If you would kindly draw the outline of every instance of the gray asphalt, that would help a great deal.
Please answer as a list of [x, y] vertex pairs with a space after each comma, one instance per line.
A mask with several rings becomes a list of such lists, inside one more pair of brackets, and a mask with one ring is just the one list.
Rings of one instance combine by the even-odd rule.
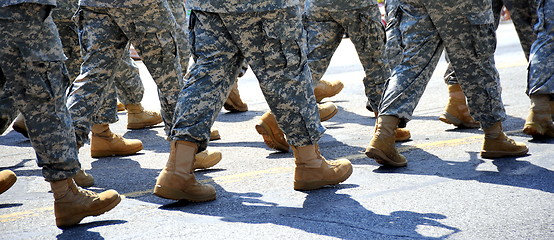
[[[219, 148], [223, 153], [223, 161], [212, 169], [196, 172], [197, 178], [216, 187], [218, 196], [216, 201], [204, 203], [177, 202], [159, 198], [151, 194], [155, 179], [168, 158], [169, 146], [161, 125], [150, 129], [127, 131], [125, 113], [119, 113], [120, 121], [111, 125], [112, 130], [129, 138], [142, 139], [145, 150], [133, 156], [94, 159], [90, 157], [90, 146], [86, 145], [79, 153], [83, 167], [95, 176], [96, 184], [90, 190], [99, 191], [112, 188], [126, 196], [119, 206], [102, 216], [85, 218], [79, 226], [65, 230], [55, 227], [52, 195], [35, 162], [35, 156], [28, 140], [10, 129], [0, 137], [0, 169], [12, 169], [19, 177], [13, 188], [0, 195], [0, 239], [167, 239], [172, 238], [197, 239], [554, 239], [554, 187], [553, 140], [534, 140], [520, 132], [528, 111], [529, 101], [524, 92], [526, 85], [526, 62], [511, 24], [501, 24], [498, 34], [497, 66], [500, 73], [508, 119], [504, 122], [505, 130], [511, 138], [529, 145], [530, 153], [526, 157], [491, 160], [480, 158], [482, 134], [479, 130], [458, 129], [437, 120], [447, 101], [447, 89], [441, 78], [447, 65], [441, 61], [408, 126], [412, 134], [412, 140], [396, 145], [409, 161], [408, 167], [395, 169], [381, 167], [362, 153], [369, 142], [375, 121], [373, 114], [366, 110], [362, 83], [363, 71], [351, 43], [346, 38], [339, 48], [324, 79], [341, 79], [346, 86], [340, 94], [325, 100], [335, 102], [341, 110], [333, 119], [323, 123], [328, 130], [320, 142], [321, 151], [328, 159], [347, 158], [353, 162], [354, 174], [342, 184], [315, 191], [294, 191], [292, 187], [293, 169], [293, 153], [279, 153], [266, 147], [253, 127], [268, 108], [251, 70], [238, 82], [242, 97], [249, 106], [249, 112], [234, 114], [223, 110], [214, 125], [220, 132], [223, 139], [209, 143], [210, 148]], [[143, 104], [149, 109], [159, 109], [154, 83], [143, 66], [139, 63], [147, 92]]]

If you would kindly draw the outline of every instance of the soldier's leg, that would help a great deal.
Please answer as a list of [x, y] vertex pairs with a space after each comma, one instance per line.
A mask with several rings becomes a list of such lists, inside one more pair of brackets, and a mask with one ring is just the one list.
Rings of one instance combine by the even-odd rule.
[[[165, 126], [165, 131], [169, 136], [169, 131], [173, 123], [173, 114], [175, 110], [178, 95], [184, 81], [182, 75], [183, 71], [181, 67], [176, 37], [175, 33], [177, 25], [168, 5], [166, 1], [148, 5], [138, 9], [120, 9], [120, 11], [114, 11], [114, 17], [120, 21], [124, 19], [136, 18], [134, 24], [138, 27], [132, 27], [127, 24], [120, 24], [124, 29], [125, 33], [131, 40], [134, 46], [143, 58], [144, 63], [148, 69], [158, 88], [158, 94], [161, 106], [161, 113]], [[133, 16], [139, 11], [143, 11], [141, 18], [137, 18]], [[156, 22], [156, 27], [152, 27], [152, 22]]]
[[[121, 60], [122, 62], [118, 71], [115, 72], [114, 84], [117, 90], [117, 94], [116, 98], [118, 97], [124, 105], [127, 111], [127, 121], [128, 119], [127, 128], [130, 129], [140, 129], [152, 126], [161, 123], [163, 120], [159, 112], [145, 110], [141, 104], [144, 94], [144, 87], [140, 76], [138, 67], [134, 61], [128, 56], [124, 56]], [[128, 44], [127, 49], [129, 48], [130, 44]]]
[[179, 54], [179, 58], [181, 66], [183, 72], [183, 76], [186, 75], [189, 63], [190, 55], [191, 55], [190, 50], [190, 45], [188, 41], [189, 38], [188, 33], [188, 23], [186, 17], [186, 12], [185, 5], [184, 1], [180, 0], [169, 0], [168, 3], [174, 18], [175, 18], [177, 24], [176, 31], [176, 35], [177, 33], [176, 39], [178, 46]]
[[368, 98], [371, 108], [377, 110], [385, 86], [385, 82], [389, 75], [389, 70], [383, 59], [385, 58], [385, 31], [382, 24], [379, 10], [376, 4], [369, 7], [346, 12], [341, 14], [346, 21], [342, 24], [347, 27], [347, 31], [351, 40], [356, 48], [360, 61], [364, 69], [365, 75], [363, 80], [365, 89], [365, 93]]
[[554, 126], [552, 120], [554, 113], [554, 40], [554, 17], [552, 13], [554, 12], [554, 4], [550, 1], [542, 1], [539, 6], [538, 13], [538, 21], [537, 30], [539, 30], [537, 39], [532, 46], [531, 51], [531, 56], [529, 70], [527, 92], [531, 100], [531, 107], [523, 131], [527, 134], [540, 137], [541, 136], [554, 137]]
[[[297, 16], [296, 8], [289, 8], [274, 12], [252, 16], [247, 14], [231, 14], [222, 17], [224, 23], [234, 39], [242, 35], [242, 39], [236, 43], [249, 63], [260, 83], [261, 88], [272, 112], [275, 116], [279, 125], [287, 135], [288, 143], [294, 146], [303, 146], [317, 143], [324, 130], [319, 121], [318, 111], [313, 94], [310, 69], [307, 64], [307, 59], [301, 54], [305, 45], [300, 16]], [[257, 31], [256, 24], [267, 29], [266, 35]], [[247, 23], [250, 18], [261, 18], [251, 26]], [[284, 15], [291, 19], [283, 19]], [[233, 20], [236, 24], [230, 24]], [[289, 24], [281, 24], [285, 21]]]
[[308, 64], [311, 70], [315, 96], [318, 103], [324, 98], [331, 97], [339, 93], [343, 87], [343, 83], [339, 80], [331, 81], [321, 80], [329, 65], [334, 53], [342, 40], [345, 30], [343, 26], [333, 19], [332, 14], [326, 11], [306, 11], [303, 16], [304, 28], [307, 34], [308, 54]]
[[192, 53], [195, 57], [195, 62], [190, 70], [186, 84], [180, 93], [175, 113], [175, 123], [170, 138], [174, 140], [182, 140], [199, 143], [201, 150], [206, 148], [209, 136], [209, 129], [213, 124], [231, 88], [238, 73], [240, 62], [243, 57], [236, 46], [235, 46], [217, 14], [193, 11], [191, 15], [191, 46]]
[[[517, 143], [506, 137], [502, 130], [501, 121], [505, 119], [505, 112], [501, 97], [501, 90], [499, 76], [494, 64], [494, 54], [496, 46], [496, 38], [494, 24], [489, 17], [490, 11], [485, 4], [481, 10], [477, 10], [470, 13], [475, 18], [469, 18], [463, 14], [456, 14], [447, 21], [443, 21], [443, 15], [438, 13], [441, 9], [446, 9], [451, 6], [441, 2], [433, 2], [426, 5], [437, 28], [444, 42], [451, 61], [452, 67], [456, 72], [460, 85], [468, 100], [468, 105], [473, 117], [480, 122], [485, 134], [485, 139], [481, 156], [487, 158], [492, 158], [508, 156], [520, 156], [526, 154], [528, 150], [525, 144]], [[456, 22], [456, 26], [452, 27], [451, 22]]]
[[[181, 67], [179, 61], [176, 44], [174, 36], [176, 24], [166, 2], [162, 1], [136, 8], [129, 9], [127, 8], [109, 9], [110, 18], [117, 22], [117, 26], [121, 28], [125, 35], [131, 39], [138, 51], [140, 51], [146, 65], [157, 85], [167, 132], [172, 125], [173, 114], [180, 88], [183, 81]], [[215, 199], [215, 189], [208, 185], [199, 184], [194, 178], [192, 172], [195, 167], [198, 147], [196, 143], [186, 144], [178, 144], [175, 140], [172, 144], [172, 152], [166, 166], [158, 179], [154, 193], [163, 197], [175, 199], [185, 199], [193, 201], [206, 201]], [[131, 25], [127, 20], [133, 17], [134, 21]]]
[[65, 93], [68, 83], [68, 76], [63, 61], [64, 57], [60, 40], [55, 25], [49, 16], [51, 7], [38, 4], [23, 4], [2, 8], [3, 13], [14, 12], [20, 21], [3, 21], [0, 25], [0, 47], [3, 51], [0, 55], [0, 66], [8, 84], [7, 90], [14, 99], [16, 106], [24, 115], [29, 127], [28, 132], [37, 156], [37, 163], [41, 167], [44, 178], [50, 182], [54, 198], [54, 210], [57, 227], [65, 227], [77, 224], [86, 216], [99, 215], [115, 207], [121, 200], [120, 196], [113, 190], [98, 194], [79, 189], [72, 179], [80, 168], [71, 117], [65, 105], [66, 99]]
[[[365, 89], [365, 93], [368, 99], [365, 107], [370, 111], [374, 109], [375, 116], [378, 117], [378, 107], [385, 87], [385, 83], [390, 74], [390, 70], [385, 59], [385, 43], [386, 33], [381, 21], [381, 16], [377, 4], [369, 7], [350, 11], [338, 12], [335, 18], [346, 28], [351, 40], [356, 48], [361, 63], [364, 69], [365, 75], [363, 80]], [[397, 128], [395, 136], [395, 141], [407, 141], [411, 136], [410, 131], [406, 128]]]
[[311, 84], [312, 79], [304, 52], [306, 43], [302, 41], [305, 37], [302, 28], [300, 9], [292, 7], [275, 11], [246, 14], [222, 14], [221, 18], [233, 39], [239, 39], [237, 46], [247, 59], [258, 79], [262, 90], [270, 108], [280, 126], [286, 134], [294, 153], [296, 167], [294, 179], [294, 190], [308, 190], [320, 188], [326, 185], [337, 184], [347, 179], [352, 172], [352, 165], [348, 160], [344, 159], [333, 161], [326, 161], [320, 153], [317, 143], [325, 129], [320, 125], [317, 107]]
[[106, 9], [100, 8], [91, 9], [87, 8], [81, 8], [78, 12], [81, 49], [84, 55], [81, 69], [81, 73], [73, 83], [70, 91], [67, 105], [71, 113], [76, 134], [78, 146], [82, 146], [87, 141], [91, 126], [93, 116], [107, 97], [107, 93], [113, 86], [114, 71], [119, 68], [121, 56], [127, 56], [126, 47], [128, 43], [128, 39], [108, 13]]
[[379, 114], [374, 135], [366, 151], [367, 156], [374, 159], [381, 164], [396, 167], [406, 166], [407, 162], [406, 158], [398, 153], [395, 144], [395, 132], [398, 126], [403, 127], [410, 120], [414, 110], [437, 64], [443, 49], [442, 42], [426, 9], [422, 4], [416, 1], [410, 3], [402, 2], [396, 16], [398, 28], [401, 32], [403, 51], [402, 61], [392, 70], [392, 75], [387, 82], [387, 86], [380, 104]]
[[[141, 80], [139, 73], [139, 69], [135, 62], [128, 56], [124, 56], [121, 60], [122, 62], [119, 67], [118, 71], [115, 72], [114, 83], [117, 90], [117, 96], [123, 104], [140, 104], [143, 98], [144, 94], [144, 86]], [[126, 49], [129, 49], [130, 45], [129, 43], [126, 47]]]
[[307, 42], [308, 64], [312, 73], [313, 86], [316, 86], [326, 71], [330, 63], [332, 57], [342, 40], [345, 30], [341, 25], [332, 18], [329, 12], [319, 11], [321, 12], [316, 12], [306, 11], [303, 17], [304, 29], [306, 30], [307, 38]]
[[515, 27], [518, 34], [519, 39], [527, 60], [529, 57], [531, 46], [537, 37], [533, 27], [536, 22], [537, 16], [537, 11], [536, 2], [533, 0], [504, 0], [504, 5], [509, 9], [511, 16], [512, 21]]

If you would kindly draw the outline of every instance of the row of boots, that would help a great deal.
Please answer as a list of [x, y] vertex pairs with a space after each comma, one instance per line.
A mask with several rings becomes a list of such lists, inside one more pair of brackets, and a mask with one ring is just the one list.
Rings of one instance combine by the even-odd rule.
[[[380, 116], [378, 118], [374, 135], [369, 145], [366, 149], [365, 154], [369, 157], [374, 159], [381, 165], [393, 167], [402, 167], [407, 165], [407, 161], [405, 157], [399, 153], [395, 145], [395, 131], [400, 121], [399, 118], [392, 116]], [[497, 122], [490, 127], [482, 129], [485, 133], [481, 156], [484, 158], [496, 158], [522, 156], [527, 155], [528, 149], [525, 144], [516, 142], [505, 135], [503, 131], [501, 122]]]
[[[194, 172], [196, 164], [198, 160], [194, 157], [198, 150], [198, 144], [186, 141], [172, 141], [170, 155], [165, 167], [158, 176], [153, 192], [156, 195], [163, 198], [175, 200], [185, 200], [195, 202], [199, 202], [210, 201], [216, 199], [216, 189], [211, 185], [198, 182], [195, 177]], [[351, 163], [346, 159], [341, 159], [334, 161], [328, 161], [321, 155], [318, 145], [307, 145], [309, 146], [292, 147], [296, 166], [294, 174], [294, 190], [312, 190], [321, 188], [327, 185], [334, 185], [344, 181], [352, 174], [353, 169]]]
[[[269, 111], [264, 113], [255, 127], [257, 132], [261, 135], [266, 145], [273, 149], [284, 152], [289, 152], [290, 147], [283, 132], [278, 125], [274, 114]], [[332, 81], [320, 80], [314, 89], [314, 93], [318, 107], [321, 122], [329, 120], [338, 113], [338, 108], [334, 103], [330, 102], [320, 103], [325, 98], [334, 96], [342, 90], [344, 86], [342, 82], [338, 80]], [[411, 138], [410, 130], [403, 128], [398, 128], [395, 132], [395, 141], [406, 141]], [[378, 116], [378, 112], [374, 112], [376, 118]], [[237, 98], [236, 94], [233, 98]]]

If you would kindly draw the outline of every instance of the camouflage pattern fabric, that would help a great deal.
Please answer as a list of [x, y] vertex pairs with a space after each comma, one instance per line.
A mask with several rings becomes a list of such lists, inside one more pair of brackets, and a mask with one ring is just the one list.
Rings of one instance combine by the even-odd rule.
[[554, 18], [554, 2], [550, 0], [540, 0], [538, 7], [538, 22], [534, 29], [539, 33], [537, 39], [532, 46], [531, 50], [528, 81], [527, 91], [525, 92], [529, 95], [540, 94], [546, 94], [550, 95], [552, 101], [554, 101]]
[[[145, 6], [155, 4], [159, 4], [163, 2], [159, 0], [79, 0], [79, 6], [89, 7], [108, 8], [142, 8]], [[137, 14], [138, 17], [141, 14]], [[162, 1], [165, 2], [167, 1]]]
[[230, 13], [253, 12], [260, 12], [277, 10], [290, 7], [296, 7], [300, 6], [300, 0], [250, 0], [246, 1], [242, 0], [186, 0], [186, 9], [196, 10], [215, 13]]
[[299, 6], [272, 11], [241, 13], [214, 13], [192, 10], [190, 22], [192, 53], [196, 58], [184, 87], [180, 94], [175, 115], [175, 123], [170, 136], [170, 140], [184, 140], [198, 143], [200, 151], [205, 148], [209, 138], [210, 128], [215, 120], [235, 81], [244, 56], [258, 79], [262, 91], [271, 110], [275, 115], [280, 127], [286, 135], [290, 145], [303, 146], [317, 143], [325, 129], [320, 123], [318, 111], [311, 83], [311, 74], [307, 64], [305, 35], [302, 26], [300, 8]]
[[181, 67], [183, 71], [183, 76], [185, 76], [188, 68], [190, 56], [191, 56], [190, 51], [190, 46], [188, 42], [188, 21], [187, 23], [185, 4], [183, 0], [169, 0], [168, 2], [172, 12], [177, 24], [177, 36], [176, 40], [177, 40], [180, 58]]
[[533, 26], [536, 22], [537, 16], [536, 0], [492, 0], [492, 8], [495, 20], [496, 28], [497, 28], [500, 21], [500, 14], [503, 6], [506, 6], [510, 13], [511, 19], [515, 27], [518, 34], [519, 39], [524, 52], [527, 59], [529, 59], [530, 49], [537, 36], [533, 30]]
[[[342, 40], [344, 33], [348, 33], [350, 39], [355, 47], [365, 72], [365, 76], [363, 80], [365, 88], [365, 93], [369, 100], [369, 103], [372, 109], [377, 109], [382, 96], [385, 82], [389, 75], [390, 71], [384, 62], [385, 36], [385, 31], [381, 21], [381, 15], [376, 3], [367, 7], [340, 11], [330, 11], [326, 10], [314, 11], [308, 8], [305, 9], [304, 18], [304, 27], [307, 32], [308, 40], [308, 63], [312, 72], [313, 84], [315, 87], [321, 79], [328, 67], [334, 53]], [[311, 6], [320, 1], [307, 1], [306, 7]]]
[[[105, 101], [95, 114], [92, 121], [97, 124], [114, 123], [118, 121], [117, 110], [117, 96], [125, 104], [133, 103], [134, 104], [140, 103], [143, 97], [144, 89], [139, 73], [138, 67], [131, 58], [127, 56], [122, 58], [122, 62], [118, 71], [115, 71], [114, 83], [116, 89], [112, 88], [107, 90]], [[52, 15], [56, 24], [61, 39], [65, 54], [68, 58], [66, 64], [71, 81], [77, 78], [80, 72], [80, 68], [82, 61], [78, 32], [76, 23], [71, 19], [78, 8], [77, 1], [67, 0], [57, 0], [58, 5], [53, 11]]]
[[[500, 23], [501, 11], [504, 5], [510, 12], [512, 21], [515, 27], [519, 37], [521, 46], [527, 59], [529, 59], [530, 47], [537, 37], [532, 28], [535, 23], [537, 18], [536, 13], [536, 7], [535, 0], [492, 0], [492, 9], [495, 21], [495, 29], [497, 29]], [[455, 72], [449, 63], [444, 77], [446, 84], [456, 84], [458, 83]]]
[[122, 62], [121, 58], [128, 58], [128, 52], [127, 43], [132, 42], [138, 52], [143, 58], [145, 64], [157, 85], [162, 111], [162, 117], [165, 123], [167, 132], [172, 124], [172, 120], [178, 94], [183, 82], [182, 72], [175, 37], [176, 22], [166, 1], [162, 1], [157, 3], [135, 8], [104, 8], [80, 6], [76, 16], [80, 35], [81, 49], [84, 55], [84, 60], [79, 77], [74, 81], [68, 100], [68, 105], [74, 121], [78, 143], [82, 144], [88, 140], [92, 115], [106, 98], [106, 90], [113, 87], [114, 69], [118, 69]]
[[400, 13], [399, 11], [398, 2], [394, 1], [387, 0], [385, 5], [386, 19], [386, 30], [385, 59], [384, 57], [385, 62], [390, 69], [392, 69], [401, 62], [402, 58], [403, 47], [401, 41], [401, 35], [400, 30], [398, 27], [399, 16], [396, 15]]
[[[3, 134], [6, 130], [16, 118], [18, 113], [16, 107], [15, 109], [15, 104], [12, 98], [6, 93], [2, 87], [0, 87], [0, 135]], [[7, 81], [4, 79], [0, 79], [0, 81], [5, 82]], [[0, 77], [4, 78], [3, 74], [0, 74]]]
[[438, 1], [408, 0], [392, 0], [392, 4], [396, 4], [395, 16], [402, 37], [401, 42], [403, 49], [402, 60], [393, 70], [381, 103], [379, 112], [383, 115], [397, 116], [402, 120], [398, 127], [404, 127], [406, 122], [410, 120], [414, 110], [437, 64], [443, 49], [445, 48], [464, 92], [468, 100], [468, 105], [472, 116], [486, 128], [505, 118], [505, 112], [501, 98], [501, 90], [498, 73], [494, 65], [494, 53], [496, 46], [496, 38], [490, 0], [478, 0], [467, 2], [461, 2], [452, 0]]
[[73, 128], [69, 112], [65, 105], [65, 91], [68, 84], [67, 71], [63, 63], [65, 59], [56, 27], [50, 15], [51, 6], [29, 3], [0, 8], [0, 85], [13, 100], [17, 109], [23, 114], [28, 125], [28, 131], [31, 143], [36, 153], [38, 166], [42, 167], [42, 173], [47, 181], [58, 181], [74, 176], [80, 168]]
[[[0, 7], [3, 7], [15, 5], [24, 3], [35, 4], [47, 5], [54, 6], [56, 5], [56, 0], [1, 0], [0, 3]], [[9, 13], [0, 13], [0, 15], [5, 16], [9, 16]], [[2, 11], [11, 10], [15, 10], [13, 9], [0, 9]]]
[[309, 13], [312, 12], [338, 11], [358, 9], [365, 8], [371, 6], [377, 6], [377, 1], [373, 0], [351, 0], [347, 1], [341, 0], [305, 0], [305, 3], [303, 4], [305, 7], [304, 11]]

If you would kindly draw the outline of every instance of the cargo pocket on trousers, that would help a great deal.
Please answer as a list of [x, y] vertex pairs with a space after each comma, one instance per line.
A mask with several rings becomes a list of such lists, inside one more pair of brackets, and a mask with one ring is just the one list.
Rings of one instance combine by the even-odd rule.
[[301, 45], [303, 41], [303, 27], [300, 19], [297, 21], [273, 19], [271, 20], [267, 20], [263, 22], [263, 30], [267, 37], [266, 42], [263, 47], [265, 62], [270, 63], [273, 67], [280, 68], [298, 67], [306, 56], [304, 51], [302, 50]]
[[479, 14], [471, 14], [466, 17], [470, 23], [470, 31], [468, 36], [472, 38], [471, 41], [475, 55], [480, 59], [487, 58], [493, 55], [496, 49], [496, 45], [497, 43], [495, 30], [494, 25], [491, 18], [487, 15]]

